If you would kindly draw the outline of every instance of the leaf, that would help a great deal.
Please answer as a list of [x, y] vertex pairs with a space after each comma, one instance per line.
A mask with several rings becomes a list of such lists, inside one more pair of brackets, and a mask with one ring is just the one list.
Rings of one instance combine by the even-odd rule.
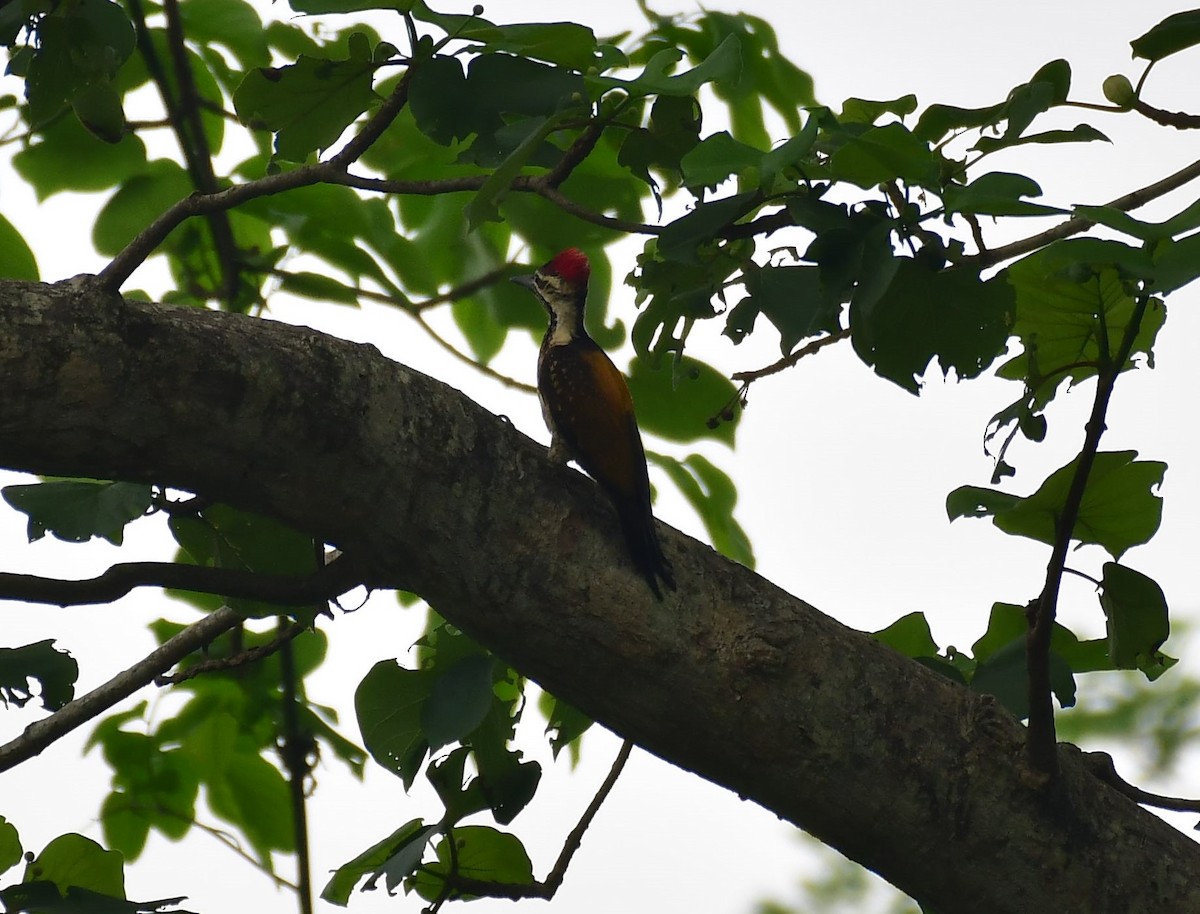
[[4, 216], [0, 214], [0, 278], [38, 282], [40, 277], [35, 256], [18, 230]]
[[744, 271], [744, 283], [748, 294], [729, 314], [725, 334], [738, 343], [748, 333], [755, 316], [761, 312], [780, 334], [780, 348], [784, 355], [790, 354], [803, 340], [839, 330], [841, 302], [824, 283], [820, 268], [815, 266], [767, 266]]
[[43, 129], [38, 141], [16, 152], [12, 160], [13, 166], [21, 177], [32, 186], [40, 202], [63, 190], [100, 191], [121, 183], [140, 171], [146, 164], [145, 144], [134, 134], [127, 135], [117, 144], [105, 143], [88, 132], [73, 118], [64, 118]]
[[1109, 562], [1104, 565], [1100, 601], [1107, 619], [1109, 656], [1114, 667], [1121, 669], [1141, 669], [1152, 681], [1165, 669], [1160, 648], [1170, 635], [1169, 611], [1161, 587], [1151, 578], [1127, 566]]
[[405, 669], [392, 660], [384, 660], [375, 664], [355, 691], [355, 709], [365, 748], [380, 765], [402, 778], [406, 790], [411, 787], [429, 749], [421, 721], [423, 706], [430, 696], [436, 677], [435, 673]]
[[732, 224], [750, 212], [761, 203], [761, 197], [757, 190], [699, 204], [690, 212], [675, 220], [664, 228], [658, 239], [658, 250], [665, 258], [686, 260], [694, 258], [697, 245], [711, 241], [720, 230]]
[[228, 47], [234, 54], [243, 69], [266, 66], [270, 63], [270, 52], [261, 19], [252, 5], [242, 0], [182, 0], [179, 5], [179, 13], [186, 33], [191, 41], [205, 44], [218, 43]]
[[65, 651], [55, 649], [53, 638], [15, 648], [0, 647], [0, 699], [7, 707], [10, 703], [22, 708], [32, 696], [28, 680], [38, 680], [42, 706], [48, 711], [57, 711], [74, 698], [74, 688], [79, 672], [78, 663]]
[[7, 504], [29, 516], [27, 534], [31, 542], [50, 532], [57, 538], [69, 542], [86, 542], [97, 535], [116, 545], [121, 545], [125, 526], [144, 515], [153, 502], [151, 487], [142, 484], [62, 480], [33, 484], [8, 486], [1, 491]]
[[871, 634], [873, 638], [907, 656], [912, 658], [937, 656], [939, 651], [924, 613], [914, 612], [899, 619], [884, 629]]
[[[171, 160], [159, 159], [148, 164], [145, 170], [126, 181], [102, 208], [93, 225], [92, 240], [98, 252], [106, 256], [115, 256], [131, 241], [167, 209], [192, 193], [193, 189], [190, 178], [181, 166]], [[179, 228], [170, 237], [176, 239]]]
[[23, 852], [18, 833], [15, 827], [2, 816], [0, 816], [0, 874], [6, 872], [22, 860]]
[[597, 94], [616, 88], [622, 89], [633, 98], [649, 95], [664, 96], [693, 96], [703, 86], [711, 82], [721, 83], [736, 81], [741, 69], [740, 43], [732, 34], [723, 40], [704, 61], [692, 69], [678, 75], [668, 75], [670, 71], [684, 56], [677, 48], [667, 48], [655, 54], [646, 65], [641, 75], [631, 81], [608, 76], [594, 75], [585, 77], [586, 81], [597, 90]]
[[1014, 293], [1002, 275], [983, 281], [977, 273], [962, 269], [934, 270], [917, 260], [899, 259], [895, 275], [877, 300], [864, 303], [857, 293], [850, 308], [852, 343], [860, 358], [879, 374], [914, 394], [920, 391], [918, 379], [936, 357], [944, 376], [953, 369], [960, 380], [978, 377], [1006, 348], [1013, 317]]
[[314, 300], [354, 305], [358, 305], [358, 291], [328, 275], [304, 271], [286, 273], [282, 278], [279, 286], [280, 290]]
[[280, 812], [289, 808], [289, 789], [286, 779], [278, 769], [255, 751], [228, 752], [219, 771], [210, 771], [205, 779], [206, 797], [213, 812], [238, 828], [256, 850], [260, 860], [269, 861], [271, 851], [290, 852], [294, 849], [294, 834], [290, 817]]
[[420, 722], [431, 753], [448, 744], [462, 739], [475, 730], [484, 719], [493, 701], [492, 680], [495, 659], [486, 653], [465, 657], [438, 675], [422, 708]]
[[1033, 180], [1023, 175], [998, 172], [991, 172], [981, 176], [966, 186], [947, 185], [944, 195], [947, 213], [971, 213], [987, 215], [1032, 216], [1066, 213], [1062, 209], [1023, 201], [1021, 197], [1036, 197], [1042, 194], [1040, 186]]
[[[980, 663], [970, 681], [970, 687], [975, 691], [993, 695], [1013, 714], [1020, 719], [1028, 717], [1029, 709], [1027, 659], [1024, 633], [995, 652], [986, 660]], [[1051, 688], [1061, 707], [1068, 708], [1075, 704], [1076, 689], [1073, 674], [1069, 666], [1053, 649], [1049, 657]]]
[[1097, 141], [1112, 142], [1106, 135], [1087, 124], [1080, 124], [1070, 129], [1051, 130], [1029, 135], [996, 138], [982, 137], [973, 148], [978, 151], [990, 153], [1005, 148], [1031, 144], [1042, 145]]
[[849, 98], [843, 104], [842, 110], [837, 119], [841, 124], [856, 123], [872, 125], [884, 114], [894, 114], [902, 117], [914, 112], [917, 107], [917, 97], [913, 94], [907, 94], [896, 99], [885, 101], [876, 101], [857, 98]]
[[427, 843], [438, 830], [436, 825], [425, 825], [422, 819], [416, 818], [405, 823], [387, 837], [336, 869], [321, 893], [322, 900], [343, 907], [347, 906], [351, 894], [358, 883], [365, 876], [372, 876], [363, 887], [363, 892], [371, 889], [379, 875], [387, 874], [387, 888], [390, 892], [419, 865]]
[[1178, 52], [1200, 44], [1200, 10], [1192, 10], [1173, 14], [1158, 23], [1147, 32], [1130, 43], [1135, 57], [1153, 61], [1157, 61]]
[[716, 187], [732, 174], [739, 175], [748, 170], [758, 168], [764, 155], [760, 150], [734, 140], [728, 132], [721, 131], [706, 138], [680, 159], [684, 185], [691, 189]]
[[684, 356], [674, 364], [672, 370], [652, 368], [646, 359], [638, 357], [631, 362], [628, 377], [629, 387], [635, 403], [639, 425], [642, 430], [672, 441], [687, 442], [713, 437], [733, 446], [738, 419], [737, 413], [731, 421], [720, 423], [715, 429], [708, 426], [708, 418], [735, 399], [736, 389], [732, 382], [706, 363]]
[[750, 568], [754, 568], [754, 556], [752, 544], [744, 530], [734, 517], [737, 495], [736, 488], [731, 478], [700, 454], [693, 454], [681, 461], [657, 453], [648, 453], [647, 458], [664, 470], [701, 518], [714, 548], [721, 553]]
[[375, 64], [369, 59], [332, 60], [301, 55], [295, 64], [279, 67], [259, 68], [248, 73], [234, 95], [234, 105], [240, 121], [248, 126], [268, 129], [276, 133], [275, 150], [280, 157], [293, 161], [304, 161], [309, 153], [332, 146], [348, 126], [373, 103], [376, 97], [371, 87]]
[[[1117, 559], [1130, 548], [1147, 542], [1157, 530], [1161, 520], [1162, 499], [1150, 490], [1161, 486], [1167, 464], [1160, 462], [1135, 460], [1137, 451], [1096, 453], [1071, 538], [1083, 544], [1098, 544]], [[1055, 542], [1057, 520], [1062, 514], [1078, 462], [1077, 458], [1049, 476], [1034, 494], [1021, 498], [993, 490], [964, 487], [952, 493], [948, 500], [948, 511], [953, 519], [964, 516], [991, 516], [997, 527], [1009, 534], [1028, 537], [1051, 545]]]
[[[436, 847], [437, 861], [427, 865], [409, 879], [407, 886], [429, 902], [437, 898], [444, 883], [444, 877], [451, 871], [452, 859], [457, 862], [456, 874], [467, 878], [511, 885], [529, 885], [534, 882], [532, 864], [524, 847], [516, 836], [485, 826], [459, 826], [442, 839]], [[453, 859], [449, 847], [450, 840], [455, 843], [456, 854]], [[465, 900], [475, 897], [464, 893], [458, 897]]]
[[927, 144], [898, 122], [879, 127], [873, 127], [842, 145], [830, 158], [831, 173], [836, 179], [847, 181], [867, 189], [900, 178], [912, 184], [930, 187], [936, 186], [939, 170], [937, 161]]
[[77, 834], [65, 834], [55, 838], [27, 866], [23, 882], [44, 881], [53, 883], [64, 894], [71, 888], [82, 888], [121, 899], [125, 898], [122, 858], [118, 852], [106, 850], [92, 840]]
[[553, 759], [557, 759], [563, 748], [571, 748], [572, 764], [578, 761], [579, 746], [582, 736], [595, 723], [592, 719], [568, 703], [543, 691], [539, 698], [539, 708], [547, 719], [546, 732], [549, 736]]
[[533, 154], [569, 113], [564, 111], [548, 118], [531, 120], [526, 126], [529, 130], [528, 135], [488, 177], [464, 210], [468, 225], [468, 231], [474, 231], [482, 222], [501, 221], [498, 205]]

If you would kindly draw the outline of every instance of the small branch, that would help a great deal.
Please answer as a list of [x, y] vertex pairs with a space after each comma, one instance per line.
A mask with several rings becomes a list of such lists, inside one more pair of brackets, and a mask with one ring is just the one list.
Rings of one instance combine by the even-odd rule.
[[590, 123], [565, 152], [559, 161], [541, 180], [549, 188], [557, 189], [570, 175], [573, 171], [593, 150], [610, 118], [603, 121], [597, 118]]
[[[1084, 217], [1074, 217], [1046, 231], [1006, 245], [988, 250], [962, 260], [962, 264], [981, 269], [992, 266], [1039, 249], [1055, 241], [1081, 233], [1095, 224]], [[1111, 208], [1126, 212], [1140, 207], [1179, 188], [1200, 177], [1200, 160], [1159, 181], [1111, 201], [1106, 205]]]
[[[175, 108], [171, 113], [172, 120], [178, 118], [175, 127], [195, 189], [203, 193], [213, 193], [220, 189], [212, 164], [212, 156], [200, 114], [200, 96], [194, 80], [183, 31], [178, 0], [164, 0], [163, 9], [167, 26], [167, 37], [179, 94]], [[221, 271], [222, 287], [220, 296], [230, 309], [234, 308], [239, 281], [239, 263], [241, 258], [227, 213], [223, 210], [208, 214], [208, 222]], [[164, 83], [159, 87], [165, 101], [170, 98], [169, 87]]]
[[159, 686], [177, 685], [204, 674], [238, 668], [261, 660], [281, 650], [299, 635], [308, 630], [311, 626], [293, 621], [267, 644], [246, 649], [228, 657], [212, 658], [192, 665], [176, 674], [165, 674], [155, 678], [154, 685]]
[[1149, 298], [1148, 293], [1140, 293], [1117, 353], [1099, 373], [1092, 411], [1085, 428], [1085, 439], [1063, 507], [1055, 527], [1055, 538], [1042, 593], [1027, 608], [1029, 627], [1026, 643], [1029, 701], [1027, 754], [1034, 769], [1054, 778], [1058, 773], [1058, 762], [1050, 672], [1050, 647], [1060, 588], [1068, 551], [1089, 477], [1105, 427], [1107, 409], [1118, 377], [1129, 359]]
[[1151, 106], [1137, 98], [1133, 104], [1133, 109], [1159, 125], [1172, 127], [1179, 130], [1192, 129], [1200, 129], [1200, 116], [1183, 112], [1171, 112]]
[[496, 371], [489, 366], [477, 361], [459, 350], [437, 332], [419, 312], [411, 314], [412, 316], [433, 341], [454, 358], [475, 370], [511, 389], [518, 390], [528, 393], [537, 393], [537, 388], [532, 385], [522, 382]]
[[117, 563], [97, 577], [83, 580], [69, 580], [11, 573], [0, 573], [0, 600], [12, 600], [61, 606], [109, 603], [121, 598], [137, 587], [149, 586], [212, 594], [235, 599], [250, 599], [281, 606], [304, 606], [327, 601], [363, 583], [358, 576], [362, 572], [344, 557], [307, 576], [274, 575], [229, 568], [213, 568], [164, 562]]
[[97, 276], [103, 289], [117, 291], [133, 272], [167, 237], [181, 223], [191, 217], [230, 209], [252, 199], [322, 182], [339, 183], [336, 179], [345, 175], [345, 169], [360, 157], [394, 119], [407, 101], [409, 78], [407, 73], [389, 97], [354, 138], [338, 153], [329, 160], [272, 175], [212, 193], [190, 195], [169, 208], [126, 246]]
[[143, 659], [92, 691], [68, 703], [51, 715], [28, 726], [21, 735], [0, 747], [0, 771], [11, 769], [20, 763], [36, 756], [55, 742], [81, 725], [95, 718], [152, 681], [185, 657], [243, 621], [243, 616], [226, 605], [179, 632]]
[[544, 881], [521, 885], [479, 880], [461, 876], [454, 876], [451, 887], [458, 894], [514, 900], [529, 898], [552, 899], [563, 882], [568, 868], [574, 855], [581, 845], [584, 835], [618, 779], [633, 749], [633, 743], [627, 739], [622, 745], [607, 776], [578, 822], [567, 837], [556, 862]]
[[296, 623], [289, 623], [285, 617], [279, 617], [279, 633], [275, 640], [281, 643], [281, 737], [279, 753], [288, 777], [288, 786], [291, 805], [297, 874], [298, 898], [301, 914], [313, 914], [313, 900], [307, 812], [306, 807], [307, 793], [306, 786], [312, 771], [315, 743], [312, 733], [301, 731], [296, 710], [298, 702], [302, 700], [298, 686], [292, 644]]
[[1200, 812], [1200, 800], [1159, 795], [1145, 791], [1127, 782], [1117, 773], [1113, 759], [1107, 752], [1082, 752], [1084, 762], [1096, 777], [1139, 804], [1175, 811]]
[[800, 360], [815, 353], [828, 346], [849, 338], [851, 334], [850, 329], [844, 329], [830, 335], [817, 339], [786, 356], [774, 363], [759, 369], [734, 373], [731, 377], [732, 381], [747, 383], [778, 373], [797, 364]]

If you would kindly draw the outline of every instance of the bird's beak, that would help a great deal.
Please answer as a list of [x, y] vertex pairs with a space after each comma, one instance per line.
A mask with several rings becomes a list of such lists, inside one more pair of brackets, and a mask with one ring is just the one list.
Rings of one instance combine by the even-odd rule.
[[534, 292], [535, 287], [535, 274], [525, 274], [517, 276], [511, 278], [511, 282], [524, 287]]

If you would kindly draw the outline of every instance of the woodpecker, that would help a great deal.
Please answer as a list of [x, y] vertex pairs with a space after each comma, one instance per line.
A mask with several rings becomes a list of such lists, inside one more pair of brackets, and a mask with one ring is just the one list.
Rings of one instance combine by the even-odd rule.
[[645, 455], [629, 389], [622, 374], [584, 328], [584, 313], [590, 267], [586, 256], [576, 248], [564, 250], [531, 275], [516, 277], [513, 281], [531, 290], [548, 312], [549, 323], [538, 354], [537, 386], [544, 418], [552, 436], [550, 458], [564, 463], [573, 458], [604, 490], [615, 507], [631, 557], [658, 599], [662, 599], [659, 578], [671, 590], [676, 589], [671, 566], [664, 554], [654, 525]]

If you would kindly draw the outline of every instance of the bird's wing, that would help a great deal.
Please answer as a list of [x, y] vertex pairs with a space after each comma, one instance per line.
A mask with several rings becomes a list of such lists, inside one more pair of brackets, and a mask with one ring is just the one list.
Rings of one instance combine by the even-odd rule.
[[593, 341], [587, 340], [547, 348], [539, 367], [539, 384], [557, 434], [562, 438], [572, 455], [588, 474], [613, 496], [649, 503], [649, 491], [644, 452], [628, 387], [622, 375], [605, 353]]

